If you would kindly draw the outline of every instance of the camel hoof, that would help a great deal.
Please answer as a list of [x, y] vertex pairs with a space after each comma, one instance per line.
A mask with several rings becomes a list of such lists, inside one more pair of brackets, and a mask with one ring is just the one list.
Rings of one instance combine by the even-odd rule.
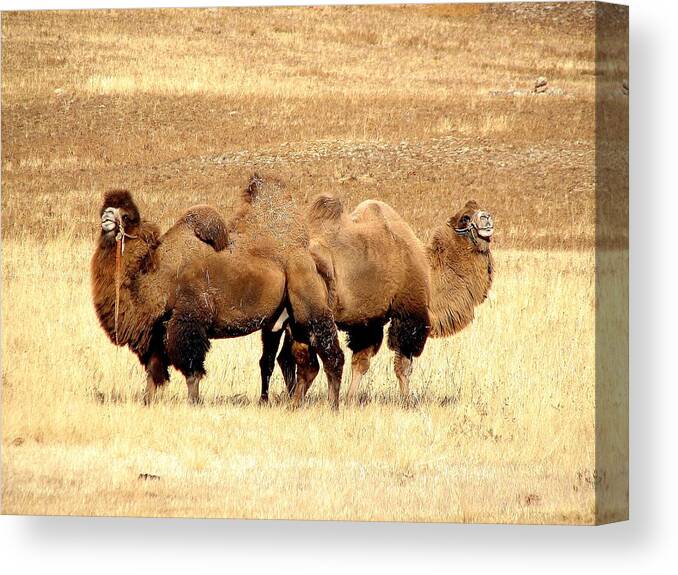
[[363, 406], [368, 402], [368, 397], [364, 394], [359, 394], [355, 394], [347, 397], [345, 402], [347, 406], [351, 406], [356, 408]]
[[412, 409], [416, 408], [419, 404], [419, 402], [414, 396], [410, 395], [402, 397], [401, 398], [401, 403], [404, 409]]
[[288, 403], [288, 405], [289, 409], [295, 411], [301, 408], [302, 404], [302, 400], [296, 398], [292, 398], [291, 402]]

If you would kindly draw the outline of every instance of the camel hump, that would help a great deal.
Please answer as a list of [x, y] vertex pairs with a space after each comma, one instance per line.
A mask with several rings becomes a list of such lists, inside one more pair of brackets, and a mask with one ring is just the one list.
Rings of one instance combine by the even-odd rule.
[[264, 179], [259, 173], [255, 172], [251, 176], [249, 181], [242, 193], [242, 200], [246, 203], [251, 204], [255, 202], [259, 196], [264, 186]]
[[209, 205], [197, 205], [190, 208], [180, 219], [178, 223], [183, 223], [194, 233], [197, 238], [213, 247], [215, 251], [220, 251], [227, 247], [229, 239], [226, 223], [217, 211]]
[[342, 217], [344, 213], [344, 209], [343, 204], [340, 199], [330, 194], [319, 194], [313, 198], [309, 207], [308, 214], [309, 221], [314, 222], [318, 222], [339, 221]]
[[241, 194], [241, 200], [246, 204], [254, 204], [259, 202], [268, 197], [282, 198], [283, 200], [291, 202], [292, 197], [283, 181], [269, 175], [265, 175], [255, 172], [251, 176], [247, 185], [243, 190]]
[[355, 222], [375, 220], [383, 222], [386, 221], [396, 221], [401, 220], [400, 215], [388, 204], [382, 201], [369, 199], [360, 203], [351, 214], [352, 220]]

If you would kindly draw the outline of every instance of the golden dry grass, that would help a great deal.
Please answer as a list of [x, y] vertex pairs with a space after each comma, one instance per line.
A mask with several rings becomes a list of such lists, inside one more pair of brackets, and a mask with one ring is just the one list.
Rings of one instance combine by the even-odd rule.
[[[185, 385], [175, 374], [159, 405], [144, 409], [140, 402], [144, 373], [131, 353], [112, 347], [98, 326], [90, 304], [87, 268], [91, 244], [64, 239], [42, 251], [51, 268], [31, 256], [42, 247], [33, 241], [9, 241], [4, 248], [3, 346], [5, 511], [34, 513], [157, 514], [432, 520], [523, 521], [592, 521], [593, 511], [593, 433], [594, 367], [592, 254], [502, 252], [499, 257], [495, 300], [485, 305], [472, 327], [456, 338], [430, 342], [414, 373], [412, 388], [420, 404], [412, 410], [400, 406], [389, 351], [381, 352], [365, 383], [361, 406], [332, 413], [325, 405], [326, 385], [322, 377], [313, 388], [309, 406], [296, 412], [287, 410], [278, 373], [273, 384], [274, 406], [258, 406], [258, 336], [216, 343], [210, 354], [202, 407], [185, 406]], [[553, 333], [576, 333], [580, 336], [564, 342]], [[157, 482], [138, 479], [144, 472], [162, 477]], [[45, 282], [50, 284], [49, 301], [45, 301]]]
[[[2, 320], [2, 501], [4, 513], [32, 513], [594, 523], [597, 490], [620, 478], [601, 478], [595, 469], [594, 79], [591, 7], [563, 7], [556, 9], [494, 7], [400, 7], [251, 10], [185, 10], [11, 14], [3, 15], [2, 174], [3, 275]], [[308, 406], [296, 412], [288, 410], [276, 372], [272, 407], [257, 406], [259, 337], [217, 342], [209, 356], [203, 406], [185, 406], [185, 387], [175, 374], [157, 406], [141, 407], [142, 369], [127, 350], [115, 350], [99, 328], [90, 302], [87, 266], [95, 235], [101, 191], [114, 186], [129, 186], [144, 211], [165, 227], [189, 204], [209, 201], [227, 216], [248, 173], [256, 167], [285, 178], [301, 205], [320, 190], [339, 193], [350, 206], [371, 196], [393, 203], [422, 237], [473, 196], [497, 216], [495, 300], [484, 304], [475, 323], [456, 338], [430, 342], [413, 375], [414, 409], [400, 405], [388, 350], [381, 351], [364, 383], [360, 406], [333, 413], [325, 407], [326, 387], [323, 377], [314, 385]], [[546, 75], [555, 92], [538, 97], [530, 92], [537, 76]], [[610, 83], [629, 72], [612, 65], [604, 72]]]

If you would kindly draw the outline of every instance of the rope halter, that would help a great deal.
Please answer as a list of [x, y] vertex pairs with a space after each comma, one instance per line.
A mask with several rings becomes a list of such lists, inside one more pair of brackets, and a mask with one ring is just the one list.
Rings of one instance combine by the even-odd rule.
[[[488, 214], [480, 217], [488, 223], [483, 227], [479, 227], [471, 218], [467, 227], [463, 228], [453, 228], [457, 235], [468, 236], [476, 246], [477, 244], [478, 236], [483, 237], [479, 232], [488, 232], [488, 237], [493, 231], [493, 226], [491, 218]], [[485, 214], [485, 212], [480, 212]]]
[[[483, 237], [483, 235], [479, 232], [487, 232], [487, 236], [491, 236], [495, 226], [492, 223], [492, 217], [486, 212], [481, 212], [480, 220], [481, 220], [487, 223], [483, 226], [479, 226], [474, 222], [474, 218], [470, 218], [468, 225], [464, 228], [454, 228], [454, 231], [457, 235], [470, 237], [472, 242], [476, 245], [478, 245], [478, 236]], [[479, 212], [475, 212], [474, 216]]]

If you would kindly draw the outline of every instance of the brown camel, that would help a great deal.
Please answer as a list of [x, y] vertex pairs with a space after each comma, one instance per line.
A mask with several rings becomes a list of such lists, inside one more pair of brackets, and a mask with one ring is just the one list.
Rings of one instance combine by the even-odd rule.
[[[395, 353], [394, 366], [402, 397], [408, 399], [413, 358], [422, 354], [428, 336], [439, 337], [449, 336], [461, 330], [473, 320], [475, 306], [483, 302], [491, 286], [493, 275], [493, 260], [490, 250], [493, 227], [492, 216], [471, 200], [444, 225], [434, 229], [428, 245], [424, 245], [394, 209], [384, 202], [369, 200], [361, 203], [352, 214], [346, 214], [339, 199], [321, 194], [312, 202], [307, 215], [312, 238], [310, 249], [329, 286], [328, 291], [333, 297], [332, 306], [337, 327], [348, 333], [348, 344], [353, 353], [351, 382], [348, 393], [349, 401], [354, 399], [362, 377], [368, 371], [371, 359], [381, 347], [384, 325], [389, 322], [388, 345]], [[288, 334], [279, 358], [288, 387], [303, 388], [298, 392], [302, 398], [318, 371], [312, 350], [308, 350], [309, 357], [299, 366], [298, 382], [290, 375], [291, 349], [300, 344], [291, 341]]]
[[[304, 363], [304, 354], [320, 355], [328, 378], [330, 404], [337, 408], [344, 360], [328, 300], [328, 290], [308, 249], [309, 237], [304, 219], [296, 210], [291, 197], [280, 182], [270, 179], [265, 180], [255, 175], [243, 193], [241, 206], [229, 225], [231, 243], [229, 249], [192, 260], [181, 273], [172, 306], [172, 315], [167, 323], [166, 346], [171, 363], [185, 375], [190, 399], [197, 400], [199, 393], [199, 383], [204, 374], [204, 360], [212, 339], [238, 337], [261, 329], [264, 349], [260, 363], [262, 379], [262, 401], [268, 399], [268, 385], [283, 327], [287, 321], [297, 346], [290, 350], [297, 362]], [[298, 405], [302, 398], [297, 392], [294, 398]]]
[[[205, 205], [192, 207], [163, 236], [155, 224], [142, 219], [130, 193], [125, 190], [114, 190], [106, 193], [101, 211], [101, 231], [91, 263], [91, 281], [94, 306], [101, 325], [111, 340], [119, 346], [127, 345], [138, 357], [147, 372], [146, 402], [152, 400], [157, 388], [168, 380], [168, 359], [164, 345], [164, 322], [171, 313], [170, 295], [175, 291], [178, 272], [192, 259], [214, 253], [225, 248], [228, 242], [226, 224], [215, 210]], [[119, 303], [116, 321], [116, 280], [119, 280]]]

